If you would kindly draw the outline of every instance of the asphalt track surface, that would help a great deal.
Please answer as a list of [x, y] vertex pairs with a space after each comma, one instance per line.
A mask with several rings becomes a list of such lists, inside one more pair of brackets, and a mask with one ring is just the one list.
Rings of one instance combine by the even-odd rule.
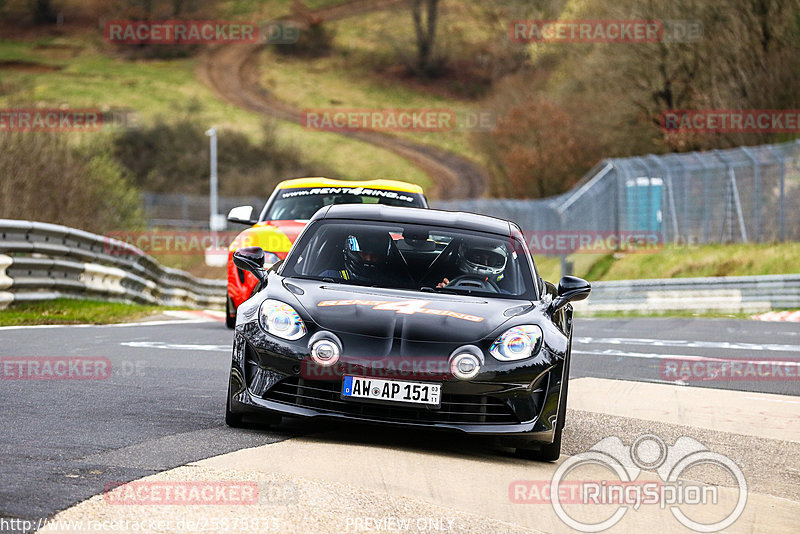
[[[224, 426], [223, 413], [232, 334], [220, 322], [197, 319], [114, 326], [0, 328], [0, 355], [4, 359], [26, 357], [108, 357], [113, 372], [106, 380], [1, 380], [0, 393], [2, 400], [0, 446], [0, 518], [40, 519], [102, 492], [108, 484], [132, 480], [228, 452], [333, 430], [330, 426], [291, 420], [274, 431], [265, 427], [237, 431]], [[664, 376], [664, 361], [777, 361], [786, 368], [800, 363], [800, 329], [797, 324], [715, 319], [577, 319], [571, 376], [675, 384]], [[799, 396], [800, 386], [795, 370], [795, 378], [748, 380], [703, 377], [686, 382], [692, 386]], [[350, 435], [357, 442], [384, 446], [398, 436], [355, 427]], [[575, 411], [577, 419], [588, 418], [593, 427], [620, 428], [620, 420], [603, 416], [589, 417]], [[565, 433], [565, 453], [569, 453], [570, 432]]]

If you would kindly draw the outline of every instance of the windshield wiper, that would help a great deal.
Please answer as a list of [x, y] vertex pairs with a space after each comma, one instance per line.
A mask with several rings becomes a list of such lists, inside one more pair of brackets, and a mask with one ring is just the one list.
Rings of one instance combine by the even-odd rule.
[[420, 288], [420, 291], [424, 292], [428, 292], [437, 293], [443, 292], [455, 294], [463, 294], [458, 290], [454, 288], [445, 287], [437, 288], [426, 286]]

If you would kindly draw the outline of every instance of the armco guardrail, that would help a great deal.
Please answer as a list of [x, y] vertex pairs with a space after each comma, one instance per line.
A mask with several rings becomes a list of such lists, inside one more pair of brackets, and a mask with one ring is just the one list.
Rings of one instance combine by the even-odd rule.
[[577, 311], [599, 312], [616, 311], [633, 311], [656, 312], [664, 310], [677, 310], [735, 312], [752, 313], [782, 308], [800, 308], [800, 274], [784, 275], [743, 276], [725, 277], [658, 279], [594, 282], [589, 300], [573, 303]]
[[0, 309], [12, 302], [36, 301], [76, 296], [172, 306], [207, 307], [220, 307], [224, 305], [226, 281], [199, 279], [183, 271], [162, 266], [153, 258], [135, 247], [120, 241], [60, 225], [20, 220], [0, 219]]

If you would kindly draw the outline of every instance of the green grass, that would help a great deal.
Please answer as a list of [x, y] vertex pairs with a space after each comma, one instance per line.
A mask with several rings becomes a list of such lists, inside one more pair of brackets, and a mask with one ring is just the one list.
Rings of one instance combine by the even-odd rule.
[[[189, 114], [200, 122], [245, 133], [255, 141], [261, 136], [262, 116], [240, 109], [221, 100], [197, 78], [198, 59], [193, 58], [166, 60], [132, 60], [115, 56], [99, 32], [87, 31], [59, 37], [49, 37], [28, 41], [0, 40], [0, 60], [17, 60], [58, 67], [55, 71], [3, 70], [0, 82], [0, 106], [82, 107], [131, 110], [140, 125], [152, 124], [156, 118]], [[460, 112], [475, 108], [475, 104], [458, 102], [375, 75], [370, 69], [376, 63], [396, 60], [396, 47], [413, 50], [413, 30], [409, 8], [371, 13], [327, 24], [335, 33], [335, 53], [325, 59], [309, 60], [279, 56], [269, 49], [264, 56], [264, 77], [267, 87], [279, 97], [300, 107], [446, 108]], [[400, 179], [428, 187], [432, 184], [427, 174], [403, 158], [389, 151], [329, 132], [314, 131], [288, 122], [273, 121], [279, 143], [295, 147], [310, 164], [331, 170], [332, 177], [358, 180], [384, 178]], [[438, 45], [452, 53], [452, 42], [479, 42], [486, 40], [489, 30], [476, 20], [469, 8], [454, 4], [441, 9]], [[259, 2], [252, 0], [234, 0], [221, 4], [226, 17], [265, 21], [290, 13], [290, 0]], [[476, 157], [466, 131], [399, 134], [427, 143], [449, 149], [469, 157]], [[312, 9], [340, 4], [345, 0], [311, 0], [306, 3]]]
[[[270, 0], [265, 2], [264, 0], [233, 0], [223, 4], [222, 8], [226, 16], [231, 17], [246, 17], [260, 21], [267, 21], [290, 13], [291, 5], [291, 0]], [[339, 4], [345, 3], [350, 0], [305, 0], [306, 6], [312, 10], [329, 7]]]
[[276, 136], [283, 142], [297, 147], [307, 160], [333, 170], [335, 174], [332, 178], [357, 180], [392, 179], [405, 181], [419, 185], [425, 189], [431, 186], [431, 179], [426, 173], [403, 158], [387, 150], [365, 143], [350, 140], [334, 133], [310, 131], [299, 125], [287, 122], [276, 122]]
[[[590, 281], [625, 280], [634, 279], [736, 276], [800, 273], [800, 243], [764, 243], [760, 244], [724, 244], [693, 246], [665, 246], [663, 250], [651, 253], [615, 254], [574, 254], [568, 258], [574, 263], [574, 274]], [[543, 279], [555, 282], [560, 278], [560, 258], [541, 256], [535, 259]]]
[[[30, 106], [32, 101], [42, 107], [57, 107], [65, 105], [75, 108], [129, 109], [133, 111], [136, 121], [143, 125], [153, 123], [157, 117], [173, 118], [176, 114], [189, 115], [200, 122], [226, 129], [241, 131], [256, 141], [260, 136], [263, 117], [238, 108], [221, 100], [195, 76], [199, 60], [193, 58], [169, 60], [132, 60], [106, 55], [98, 34], [85, 34], [59, 38], [60, 42], [81, 47], [77, 55], [66, 57], [62, 54], [53, 55], [52, 51], [35, 48], [40, 42], [19, 42], [0, 40], [0, 59], [21, 60], [60, 66], [61, 70], [45, 72], [4, 70], [0, 86], [0, 107]], [[358, 180], [381, 178], [402, 179], [425, 187], [431, 184], [426, 174], [403, 158], [386, 150], [342, 137], [333, 133], [309, 131], [298, 125], [274, 120], [276, 136], [280, 143], [294, 146], [306, 161], [331, 170], [333, 177]]]
[[44, 302], [11, 304], [8, 308], [0, 311], [0, 326], [36, 325], [55, 324], [104, 324], [124, 322], [143, 318], [158, 312], [175, 308], [156, 306], [89, 300], [58, 299]]
[[[376, 65], [389, 65], [398, 63], [398, 49], [411, 54], [415, 48], [411, 40], [414, 33], [410, 9], [402, 7], [397, 9], [364, 14], [355, 20], [347, 19], [331, 22], [327, 26], [334, 34], [334, 51], [329, 56], [313, 59], [282, 56], [269, 48], [262, 58], [262, 80], [265, 86], [279, 98], [299, 108], [378, 108], [428, 108], [452, 110], [456, 113], [457, 124], [462, 124], [466, 112], [481, 110], [479, 102], [466, 102], [443, 96], [399, 82], [393, 78], [376, 74]], [[454, 4], [441, 8], [438, 37], [438, 44], [450, 55], [458, 50], [448, 50], [448, 42], [455, 33], [466, 42], [481, 42], [489, 37], [486, 27], [476, 20], [470, 9]], [[470, 132], [458, 128], [454, 131], [426, 132], [392, 132], [398, 135], [450, 150], [481, 162], [470, 143]]]

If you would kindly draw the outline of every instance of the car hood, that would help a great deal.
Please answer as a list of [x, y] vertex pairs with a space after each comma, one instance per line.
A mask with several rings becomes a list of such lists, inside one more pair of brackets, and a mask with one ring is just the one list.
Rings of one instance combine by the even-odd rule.
[[396, 338], [412, 341], [458, 343], [476, 342], [488, 336], [510, 318], [503, 313], [509, 310], [531, 302], [499, 298], [495, 299], [447, 294], [436, 294], [387, 289], [370, 288], [306, 280], [291, 279], [284, 281], [284, 285], [293, 285], [292, 291], [301, 306], [320, 328], [336, 332], [365, 335], [383, 338]]

